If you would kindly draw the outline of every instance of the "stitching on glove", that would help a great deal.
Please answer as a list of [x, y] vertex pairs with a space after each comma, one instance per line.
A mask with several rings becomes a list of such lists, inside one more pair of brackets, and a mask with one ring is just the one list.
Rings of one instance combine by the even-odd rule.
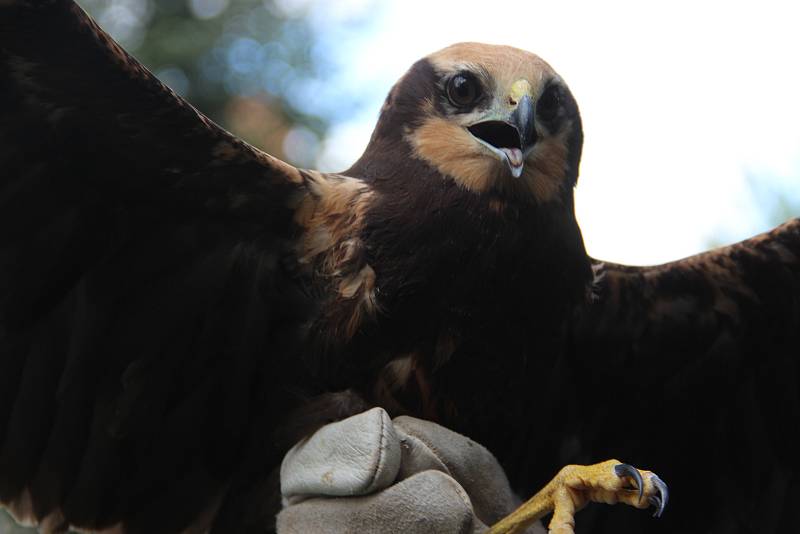
[[453, 470], [449, 462], [446, 462], [444, 458], [440, 453], [437, 448], [427, 441], [420, 436], [412, 432], [408, 429], [404, 429], [404, 432], [422, 442], [446, 468], [448, 476], [453, 474]]
[[456, 493], [462, 500], [474, 516], [474, 508], [469, 495], [460, 483], [451, 476], [449, 474], [448, 477], [453, 485]]
[[374, 491], [374, 487], [379, 469], [381, 464], [385, 458], [384, 442], [385, 440], [385, 419], [383, 410], [376, 411], [380, 421], [380, 427], [378, 447], [377, 453], [371, 469], [371, 476], [366, 488], [367, 493]]

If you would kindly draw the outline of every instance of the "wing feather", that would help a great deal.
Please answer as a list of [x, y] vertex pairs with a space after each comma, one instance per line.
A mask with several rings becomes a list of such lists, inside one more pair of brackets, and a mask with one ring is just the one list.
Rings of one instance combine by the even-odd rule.
[[628, 531], [608, 517], [599, 532], [647, 531], [652, 532], [789, 532], [796, 527], [795, 503], [800, 495], [800, 468], [798, 426], [800, 412], [800, 219], [795, 219], [769, 232], [728, 247], [662, 265], [644, 268], [604, 263], [598, 301], [574, 324], [572, 364], [580, 407], [580, 458], [618, 456], [654, 468], [669, 481], [673, 496], [669, 512], [658, 524], [643, 523], [633, 514], [620, 519], [638, 525]]
[[226, 496], [235, 494], [240, 502], [269, 474], [271, 455], [268, 420], [281, 411], [280, 374], [287, 372], [296, 329], [303, 319], [304, 297], [284, 265], [295, 231], [292, 213], [305, 192], [299, 171], [231, 136], [173, 93], [111, 39], [72, 1], [0, 1], [0, 334], [0, 499], [20, 516], [57, 532], [70, 525], [101, 530], [121, 523], [130, 532], [176, 532], [192, 524], [202, 531], [222, 516], [229, 531], [264, 530], [264, 517], [246, 519]]

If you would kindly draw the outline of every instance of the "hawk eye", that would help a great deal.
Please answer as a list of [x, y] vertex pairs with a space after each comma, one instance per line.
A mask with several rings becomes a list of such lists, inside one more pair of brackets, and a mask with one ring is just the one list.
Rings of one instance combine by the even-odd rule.
[[448, 80], [446, 89], [448, 99], [454, 106], [463, 108], [475, 103], [480, 96], [480, 87], [479, 83], [475, 77], [468, 73], [459, 73]]
[[560, 108], [561, 100], [560, 88], [556, 85], [550, 85], [544, 92], [536, 105], [536, 111], [542, 121], [549, 121], [555, 118]]

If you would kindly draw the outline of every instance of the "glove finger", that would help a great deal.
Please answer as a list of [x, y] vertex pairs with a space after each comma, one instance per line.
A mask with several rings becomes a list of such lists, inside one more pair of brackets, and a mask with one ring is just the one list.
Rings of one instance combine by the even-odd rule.
[[277, 516], [277, 534], [305, 534], [315, 532], [324, 532], [330, 534], [342, 534], [355, 532], [378, 533], [438, 534], [444, 533], [474, 534], [485, 531], [487, 527], [474, 516], [470, 500], [466, 493], [453, 478], [439, 471], [427, 471], [417, 474], [373, 495], [345, 498], [312, 498], [286, 508]]
[[355, 416], [324, 426], [306, 440], [299, 443], [286, 454], [281, 465], [281, 494], [290, 504], [309, 496], [340, 496], [363, 495], [388, 487], [396, 478], [401, 460], [400, 443], [388, 414], [382, 408], [374, 408]]
[[521, 502], [511, 489], [505, 473], [492, 453], [475, 441], [432, 422], [401, 415], [393, 420], [395, 429], [401, 443], [402, 461], [398, 477], [403, 478], [425, 470], [434, 469], [445, 472], [454, 478], [469, 495], [476, 515], [482, 521], [487, 524], [493, 524], [513, 511]]

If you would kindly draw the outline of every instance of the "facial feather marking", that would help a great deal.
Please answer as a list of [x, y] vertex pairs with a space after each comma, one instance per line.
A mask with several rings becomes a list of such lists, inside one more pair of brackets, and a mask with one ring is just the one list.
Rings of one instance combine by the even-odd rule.
[[[407, 78], [417, 92], [421, 86], [428, 87], [429, 95], [418, 103], [417, 119], [406, 129], [404, 137], [415, 157], [422, 160], [466, 189], [479, 194], [492, 190], [504, 192], [508, 196], [543, 203], [561, 200], [564, 184], [573, 184], [576, 170], [570, 167], [570, 158], [575, 159], [570, 141], [575, 129], [580, 129], [580, 123], [566, 115], [557, 123], [536, 120], [537, 141], [526, 158], [522, 177], [513, 178], [504, 161], [485, 143], [476, 138], [468, 129], [471, 125], [487, 121], [507, 121], [520, 99], [529, 94], [535, 101], [553, 84], [561, 85], [560, 78], [547, 63], [531, 53], [510, 47], [460, 43], [428, 56], [430, 67], [424, 80], [417, 76]], [[473, 108], [459, 109], [445, 95], [448, 81], [453, 76], [466, 71], [480, 81], [482, 98]], [[412, 90], [401, 85], [396, 90]]]
[[444, 174], [451, 177], [464, 187], [475, 192], [483, 192], [489, 189], [491, 185], [495, 183], [497, 170], [493, 160], [480, 153], [474, 153], [474, 141], [466, 130], [443, 118], [437, 117], [430, 117], [407, 138], [414, 150], [416, 156], [432, 165]]
[[493, 188], [510, 193], [515, 196], [525, 197], [532, 196], [538, 203], [546, 203], [560, 198], [559, 193], [566, 179], [568, 151], [566, 146], [567, 128], [556, 137], [543, 139], [535, 147], [522, 176], [516, 179], [505, 175], [506, 170], [502, 163], [494, 159], [486, 152], [474, 150], [474, 141], [467, 131], [444, 118], [431, 117], [405, 138], [413, 146], [414, 155], [430, 164], [468, 190], [477, 193], [483, 193]]

